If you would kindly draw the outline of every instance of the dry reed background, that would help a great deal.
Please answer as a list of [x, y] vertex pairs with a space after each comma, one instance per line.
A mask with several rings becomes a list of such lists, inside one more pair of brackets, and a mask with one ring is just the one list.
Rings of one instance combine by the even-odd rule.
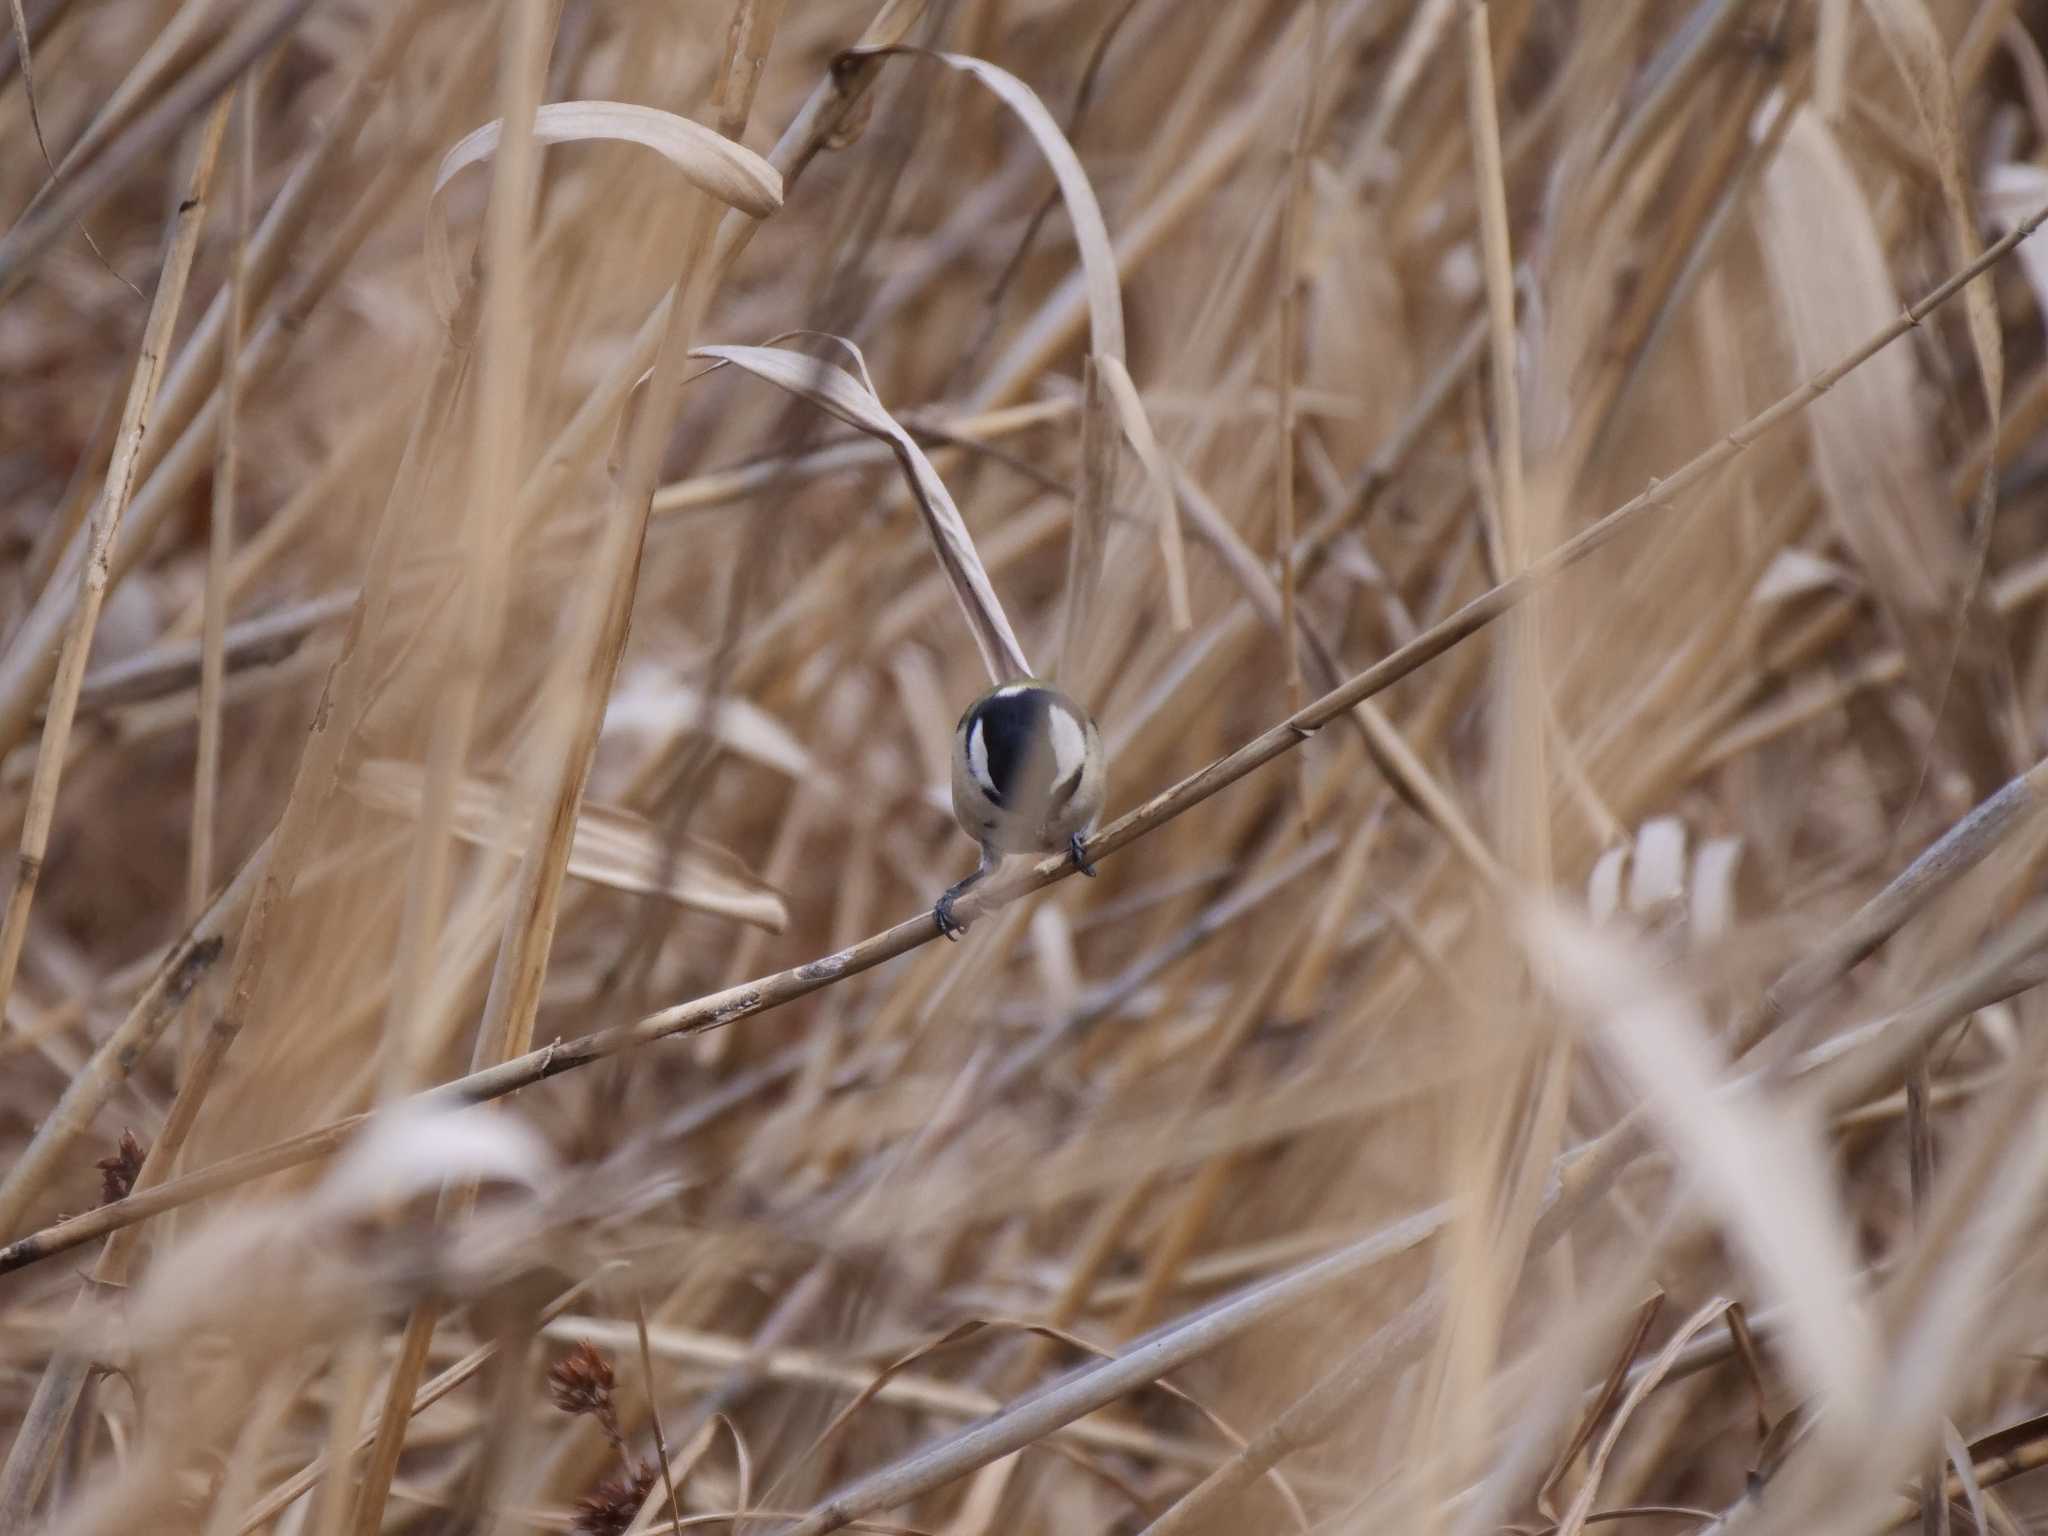
[[[2048, 8], [2012, 0], [630, 0], [13, 0], [0, 82], [0, 504], [6, 511], [0, 722], [7, 833], [23, 850], [0, 940], [1, 1531], [627, 1530], [1078, 1532], [2024, 1529], [2048, 1516], [2048, 1307], [2041, 1015], [2048, 559], [2042, 552], [2048, 250], [2011, 241], [2048, 202]], [[689, 350], [804, 330], [846, 336], [960, 505], [1026, 652], [1092, 703], [1114, 756], [1101, 874], [987, 910], [959, 947], [933, 942], [928, 903], [973, 860], [943, 802], [950, 728], [986, 677], [889, 446]], [[535, 140], [537, 106], [614, 100], [695, 119], [774, 167], [645, 114], [665, 146]], [[1079, 155], [1064, 195], [1016, 103], [928, 58], [843, 51], [901, 41], [983, 59], [1020, 81]], [[510, 126], [435, 197], [442, 155], [493, 118]]]

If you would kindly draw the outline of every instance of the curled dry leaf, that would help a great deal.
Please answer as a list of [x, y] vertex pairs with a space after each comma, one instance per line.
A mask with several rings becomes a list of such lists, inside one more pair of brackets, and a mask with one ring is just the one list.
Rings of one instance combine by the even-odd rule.
[[[1034, 675], [998, 599], [961, 514], [927, 456], [867, 385], [840, 367], [785, 348], [753, 346], [711, 346], [695, 349], [691, 355], [738, 367], [805, 400], [852, 426], [890, 444], [910, 481], [930, 538], [993, 682], [999, 683]], [[858, 349], [839, 338], [834, 338], [860, 359]]]
[[[787, 907], [778, 893], [751, 875], [737, 856], [711, 842], [690, 836], [678, 843], [647, 820], [625, 809], [586, 802], [579, 808], [568, 868], [577, 878], [635, 894], [657, 895], [689, 909], [730, 918], [780, 933], [788, 923]], [[451, 816], [451, 831], [466, 842], [513, 851], [522, 848], [531, 814], [505, 786], [469, 776], [457, 785]], [[419, 765], [391, 760], [370, 760], [358, 766], [347, 782], [351, 793], [372, 808], [407, 817], [418, 816], [423, 796], [423, 775]]]
[[[570, 101], [543, 105], [535, 115], [534, 138], [544, 144], [592, 140], [628, 142], [652, 149], [678, 167], [693, 186], [759, 219], [782, 206], [781, 174], [757, 154], [690, 119], [651, 107], [612, 101]], [[443, 316], [452, 314], [457, 299], [440, 194], [457, 173], [494, 155], [502, 135], [502, 120], [493, 120], [464, 137], [446, 152], [438, 169], [429, 205], [427, 240], [430, 283]]]

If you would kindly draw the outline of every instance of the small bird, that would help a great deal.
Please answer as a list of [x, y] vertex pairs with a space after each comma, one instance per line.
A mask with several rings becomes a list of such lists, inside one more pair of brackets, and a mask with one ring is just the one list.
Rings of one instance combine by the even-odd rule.
[[1095, 723], [1070, 697], [1047, 685], [1029, 680], [1001, 685], [970, 704], [956, 727], [952, 757], [952, 798], [956, 817], [963, 830], [981, 846], [979, 868], [943, 893], [932, 913], [940, 931], [955, 941], [964, 927], [952, 916], [956, 899], [996, 868], [1004, 854], [1065, 851], [1084, 876], [1096, 874], [1083, 853], [1082, 838], [1104, 804], [1106, 777], [1103, 748]]

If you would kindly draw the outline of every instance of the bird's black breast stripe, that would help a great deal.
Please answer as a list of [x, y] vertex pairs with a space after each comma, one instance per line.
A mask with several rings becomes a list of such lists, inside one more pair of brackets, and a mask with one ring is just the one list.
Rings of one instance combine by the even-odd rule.
[[1004, 807], [1021, 788], [1024, 775], [1036, 767], [1038, 774], [1050, 776], [1050, 707], [1043, 694], [1035, 691], [1019, 691], [993, 696], [981, 702], [974, 717], [980, 724], [992, 800]]

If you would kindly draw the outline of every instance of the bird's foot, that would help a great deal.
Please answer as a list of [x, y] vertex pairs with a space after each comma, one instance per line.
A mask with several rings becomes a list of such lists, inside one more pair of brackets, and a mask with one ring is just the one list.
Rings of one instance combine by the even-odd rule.
[[1069, 857], [1075, 868], [1084, 876], [1094, 878], [1098, 872], [1095, 866], [1090, 862], [1085, 853], [1081, 837], [1077, 833], [1070, 836], [1068, 846]]
[[955, 904], [960, 897], [986, 877], [996, 867], [998, 859], [984, 846], [982, 860], [977, 869], [948, 889], [935, 903], [932, 914], [939, 933], [956, 942], [966, 926], [954, 916]]

